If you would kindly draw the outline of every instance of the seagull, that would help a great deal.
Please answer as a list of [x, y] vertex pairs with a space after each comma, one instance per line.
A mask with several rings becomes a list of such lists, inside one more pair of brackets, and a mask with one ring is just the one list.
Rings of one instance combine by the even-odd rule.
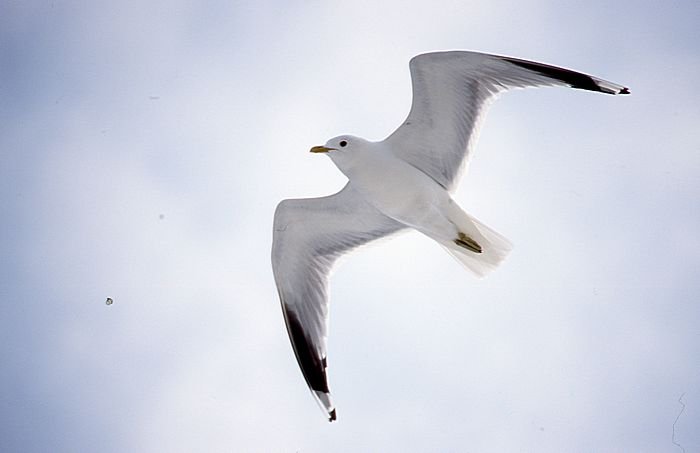
[[451, 196], [475, 144], [477, 132], [487, 106], [500, 93], [509, 89], [542, 86], [562, 86], [616, 95], [630, 93], [627, 87], [575, 71], [522, 59], [467, 51], [447, 51], [421, 54], [411, 59], [412, 103], [408, 118], [383, 141], [374, 142], [350, 135], [341, 135], [310, 149], [312, 153], [326, 154], [349, 180], [337, 194], [318, 198], [282, 200], [277, 206], [273, 221], [272, 266], [288, 334], [297, 360], [307, 384], [329, 421], [336, 421], [336, 410], [332, 400], [327, 380], [328, 276], [338, 257], [362, 245], [407, 229], [417, 230], [433, 239], [477, 277], [483, 277], [501, 263], [512, 247], [507, 239], [462, 210]]

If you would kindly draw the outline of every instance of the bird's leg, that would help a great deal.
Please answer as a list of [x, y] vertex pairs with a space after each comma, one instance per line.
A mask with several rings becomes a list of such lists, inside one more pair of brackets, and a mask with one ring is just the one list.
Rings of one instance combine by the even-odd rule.
[[476, 253], [482, 253], [483, 249], [476, 241], [462, 232], [458, 232], [458, 238], [454, 240], [456, 244], [469, 250]]

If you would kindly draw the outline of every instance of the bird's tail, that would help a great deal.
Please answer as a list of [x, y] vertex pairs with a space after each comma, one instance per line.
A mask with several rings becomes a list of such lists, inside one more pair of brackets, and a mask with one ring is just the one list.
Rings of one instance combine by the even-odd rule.
[[462, 210], [454, 201], [450, 206], [449, 213], [450, 221], [458, 227], [458, 235], [450, 240], [436, 239], [450, 255], [478, 277], [484, 277], [501, 263], [512, 249], [512, 245], [509, 240]]

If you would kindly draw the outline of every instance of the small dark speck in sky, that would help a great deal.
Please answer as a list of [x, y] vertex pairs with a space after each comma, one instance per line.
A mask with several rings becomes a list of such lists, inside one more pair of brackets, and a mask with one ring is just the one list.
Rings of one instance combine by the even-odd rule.
[[149, 99], [152, 100], [159, 100], [160, 98], [160, 96], [149, 96]]
[[164, 214], [159, 214], [159, 219], [162, 220], [164, 219]]
[[111, 298], [107, 298], [106, 301], [106, 305], [112, 305], [113, 303], [113, 299]]

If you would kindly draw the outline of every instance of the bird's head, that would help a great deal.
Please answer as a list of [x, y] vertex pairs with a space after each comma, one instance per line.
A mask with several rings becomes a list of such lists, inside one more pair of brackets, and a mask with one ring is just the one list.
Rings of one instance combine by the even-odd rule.
[[343, 135], [329, 139], [323, 146], [315, 146], [311, 148], [310, 152], [315, 153], [334, 153], [337, 151], [342, 153], [351, 152], [353, 148], [355, 148], [359, 141], [365, 141], [356, 137], [348, 135]]
[[352, 167], [358, 160], [362, 160], [362, 157], [370, 142], [361, 138], [349, 135], [343, 135], [329, 139], [323, 146], [315, 146], [311, 148], [310, 152], [315, 153], [322, 153], [327, 154], [341, 171], [345, 172], [345, 169]]

